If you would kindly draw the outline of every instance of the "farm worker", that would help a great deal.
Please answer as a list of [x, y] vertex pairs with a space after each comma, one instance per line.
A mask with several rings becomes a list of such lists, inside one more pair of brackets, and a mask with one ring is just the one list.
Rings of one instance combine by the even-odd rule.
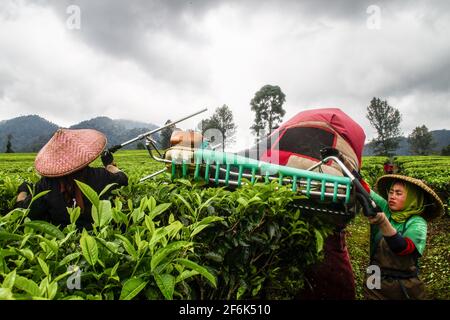
[[[91, 129], [59, 129], [36, 156], [34, 165], [36, 170], [42, 177], [35, 185], [35, 195], [46, 190], [51, 190], [46, 195], [38, 199], [31, 204], [30, 211], [28, 215], [29, 219], [45, 220], [54, 224], [64, 226], [70, 223], [70, 218], [66, 208], [80, 206], [81, 212], [76, 226], [80, 228], [92, 229], [91, 203], [81, 192], [75, 181], [80, 181], [88, 185], [99, 193], [109, 184], [116, 183], [111, 189], [128, 185], [128, 178], [115, 164], [112, 154], [108, 151], [104, 151], [107, 141], [105, 135], [98, 131]], [[28, 188], [29, 184], [25, 181], [18, 189], [16, 207], [27, 208], [31, 201], [32, 197]], [[104, 168], [94, 168], [87, 166], [96, 159], [100, 154]], [[102, 199], [107, 198], [110, 192], [103, 194]]]
[[390, 161], [386, 161], [384, 164], [383, 169], [384, 169], [384, 173], [386, 174], [390, 174], [394, 173], [394, 166]]
[[382, 210], [374, 217], [368, 217], [371, 227], [370, 265], [379, 267], [380, 274], [378, 286], [375, 277], [377, 270], [367, 276], [364, 287], [365, 299], [425, 299], [425, 285], [418, 277], [418, 261], [425, 249], [427, 232], [427, 221], [432, 219], [444, 213], [444, 207], [442, 201], [435, 192], [420, 180], [405, 176], [392, 174], [380, 177], [375, 184], [375, 189], [378, 193], [372, 190], [370, 194], [372, 198]]

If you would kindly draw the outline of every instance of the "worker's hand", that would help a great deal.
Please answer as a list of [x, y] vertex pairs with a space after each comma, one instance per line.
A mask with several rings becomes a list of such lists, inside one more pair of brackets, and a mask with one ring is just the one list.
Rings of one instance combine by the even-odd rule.
[[110, 151], [106, 150], [102, 153], [101, 158], [101, 160], [102, 162], [105, 167], [109, 165], [113, 164], [114, 160], [113, 154]]
[[375, 216], [371, 217], [369, 215], [368, 219], [370, 224], [379, 225], [383, 224], [384, 223], [388, 220], [384, 212], [378, 212]]

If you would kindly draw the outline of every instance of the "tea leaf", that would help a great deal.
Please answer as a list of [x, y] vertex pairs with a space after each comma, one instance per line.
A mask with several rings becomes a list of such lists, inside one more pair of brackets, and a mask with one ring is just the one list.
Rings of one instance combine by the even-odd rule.
[[75, 224], [79, 217], [81, 212], [81, 208], [80, 207], [70, 208], [69, 207], [67, 208], [70, 218], [70, 220], [71, 224]]
[[99, 198], [98, 194], [88, 185], [80, 181], [76, 180], [75, 181], [76, 183], [82, 192], [88, 199], [92, 204], [93, 206], [98, 207], [100, 199]]
[[175, 284], [175, 277], [170, 274], [164, 274], [160, 275], [155, 273], [154, 277], [159, 288], [161, 292], [164, 296], [166, 299], [171, 300], [173, 299], [173, 295]]
[[63, 266], [70, 262], [71, 261], [78, 258], [81, 254], [80, 252], [76, 252], [71, 254], [70, 254], [65, 257], [59, 262], [58, 266]]
[[187, 279], [194, 276], [199, 274], [199, 272], [194, 270], [184, 270], [176, 279], [176, 283], [178, 283]]
[[179, 194], [175, 194], [175, 196], [179, 198], [184, 204], [188, 209], [192, 216], [195, 216], [195, 212], [190, 205], [186, 200], [184, 197]]
[[130, 300], [134, 298], [137, 294], [144, 289], [148, 282], [149, 281], [145, 281], [141, 278], [131, 278], [124, 282], [120, 296], [119, 300]]
[[114, 236], [122, 241], [123, 244], [125, 249], [130, 256], [132, 257], [133, 261], [135, 261], [139, 258], [138, 257], [136, 250], [129, 240], [125, 237], [121, 235], [117, 234], [114, 235]]
[[112, 218], [112, 214], [111, 205], [110, 201], [106, 200], [100, 200], [98, 204], [98, 206], [92, 206], [92, 217], [93, 219], [95, 224], [101, 228], [110, 222]]
[[316, 229], [315, 230], [316, 246], [317, 253], [321, 252], [323, 248], [324, 241], [323, 237], [320, 232]]
[[45, 261], [43, 260], [39, 257], [37, 257], [38, 262], [42, 270], [47, 277], [49, 276], [49, 268]]
[[168, 209], [172, 204], [170, 203], [164, 203], [157, 206], [149, 213], [149, 217], [153, 220], [154, 218], [162, 213]]
[[35, 220], [27, 222], [24, 225], [27, 227], [34, 229], [34, 230], [42, 232], [61, 240], [62, 239], [64, 238], [64, 233], [55, 226], [52, 224], [45, 221]]
[[14, 270], [8, 274], [5, 278], [2, 285], [2, 288], [8, 289], [12, 289], [14, 285], [16, 277], [16, 270]]
[[181, 264], [191, 269], [196, 271], [210, 281], [212, 285], [216, 288], [217, 284], [216, 283], [216, 278], [205, 268], [192, 261], [185, 259], [180, 258], [175, 260], [176, 261]]
[[23, 240], [23, 236], [16, 234], [11, 233], [4, 231], [0, 231], [0, 240], [8, 240], [17, 241], [21, 241]]
[[215, 216], [209, 216], [204, 218], [199, 222], [195, 223], [189, 227], [193, 229], [193, 230], [190, 236], [193, 237], [198, 233], [208, 226], [212, 223], [217, 221], [221, 221], [224, 219], [223, 218]]
[[112, 183], [110, 184], [109, 184], [106, 186], [104, 188], [100, 193], [98, 196], [100, 198], [112, 188], [114, 186], [119, 184], [115, 183]]
[[173, 242], [164, 247], [159, 249], [153, 256], [151, 260], [151, 271], [153, 272], [160, 262], [170, 254], [183, 248], [192, 246], [193, 244], [192, 242], [182, 241], [176, 241], [178, 242]]
[[84, 257], [89, 264], [93, 266], [95, 265], [98, 259], [98, 249], [97, 244], [94, 238], [86, 233], [83, 233], [83, 234], [80, 239], [80, 245], [82, 249], [82, 253]]
[[29, 294], [33, 297], [39, 297], [40, 295], [40, 291], [39, 287], [35, 282], [31, 280], [21, 276], [17, 276], [14, 285], [17, 288], [28, 293]]

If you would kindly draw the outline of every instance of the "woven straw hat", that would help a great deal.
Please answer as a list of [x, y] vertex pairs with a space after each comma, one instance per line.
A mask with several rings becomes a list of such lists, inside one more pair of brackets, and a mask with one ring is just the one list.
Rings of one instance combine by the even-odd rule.
[[442, 201], [438, 195], [429, 187], [422, 181], [414, 178], [401, 175], [393, 174], [388, 174], [390, 175], [385, 175], [379, 178], [375, 184], [375, 188], [376, 192], [380, 194], [383, 198], [387, 199], [388, 193], [388, 189], [393, 181], [398, 180], [404, 181], [412, 184], [418, 187], [424, 191], [425, 197], [425, 211], [420, 215], [427, 220], [430, 220], [444, 214], [444, 206]]
[[53, 136], [39, 152], [36, 157], [35, 162], [35, 168], [42, 176], [51, 177], [58, 177], [67, 175], [83, 168], [93, 161], [101, 154], [105, 147], [107, 142], [106, 136], [97, 130], [89, 129], [58, 129]]

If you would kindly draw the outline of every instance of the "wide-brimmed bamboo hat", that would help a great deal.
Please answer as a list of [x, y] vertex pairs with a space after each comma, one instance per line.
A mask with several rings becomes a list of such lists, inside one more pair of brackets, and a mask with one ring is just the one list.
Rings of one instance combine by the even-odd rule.
[[90, 129], [58, 129], [52, 137], [42, 149], [38, 153], [35, 160], [35, 168], [42, 176], [51, 177], [59, 177], [64, 176], [79, 170], [86, 166], [97, 158], [101, 154], [105, 147], [107, 142], [106, 136], [102, 133], [96, 130]]
[[380, 177], [376, 182], [374, 187], [376, 192], [380, 194], [383, 198], [387, 199], [388, 194], [389, 190], [388, 190], [394, 181], [398, 180], [410, 183], [423, 190], [425, 197], [425, 209], [421, 216], [427, 220], [430, 220], [444, 214], [445, 209], [442, 201], [438, 195], [428, 186], [421, 180], [406, 176], [394, 174], [388, 174]]

